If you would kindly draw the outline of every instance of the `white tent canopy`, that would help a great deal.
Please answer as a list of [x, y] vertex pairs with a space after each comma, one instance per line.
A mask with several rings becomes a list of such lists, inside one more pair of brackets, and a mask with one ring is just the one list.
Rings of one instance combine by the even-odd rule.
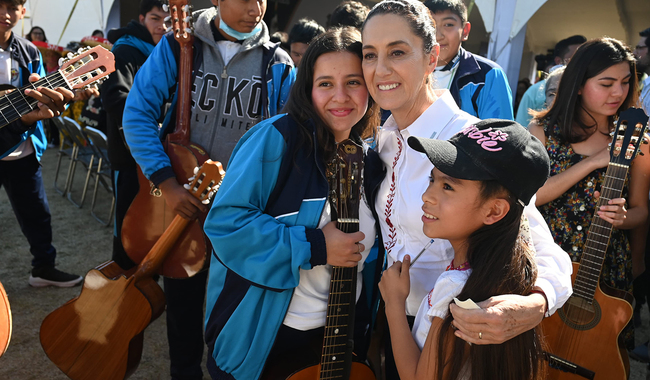
[[64, 46], [71, 41], [79, 41], [86, 36], [90, 36], [95, 29], [105, 30], [110, 11], [115, 0], [27, 0], [25, 5], [27, 12], [26, 16], [14, 29], [15, 33], [21, 35], [28, 33], [32, 26], [39, 26], [43, 28], [50, 43]]

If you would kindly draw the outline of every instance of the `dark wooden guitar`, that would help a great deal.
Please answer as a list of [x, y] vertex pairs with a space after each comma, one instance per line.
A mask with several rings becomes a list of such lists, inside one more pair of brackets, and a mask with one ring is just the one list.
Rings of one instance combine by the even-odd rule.
[[[357, 266], [353, 267], [333, 267], [332, 271], [325, 329], [320, 362], [316, 363], [295, 363], [289, 368], [305, 368], [293, 373], [288, 371], [289, 376], [265, 376], [266, 379], [315, 380], [335, 379], [376, 380], [373, 371], [365, 364], [353, 361], [354, 327], [354, 320], [357, 289]], [[361, 196], [360, 187], [362, 182], [363, 154], [362, 147], [349, 140], [338, 143], [336, 161], [328, 166], [328, 174], [330, 185], [330, 198], [333, 220], [337, 220], [337, 226], [342, 232], [350, 233], [359, 231], [359, 208]]]
[[11, 338], [12, 330], [12, 316], [10, 306], [6, 292], [4, 288], [0, 282], [0, 357], [5, 353], [9, 344]]
[[[52, 362], [70, 378], [76, 380], [124, 379], [134, 372], [140, 361], [143, 344], [143, 334], [146, 327], [163, 313], [165, 305], [165, 297], [162, 289], [152, 278], [175, 242], [188, 224], [188, 220], [177, 216], [138, 267], [125, 274], [116, 263], [109, 261], [88, 272], [80, 296], [71, 300], [47, 316], [41, 325], [40, 338], [44, 350]], [[200, 200], [208, 201], [218, 188], [224, 173], [219, 163], [207, 161], [192, 181], [189, 191]]]
[[[191, 9], [188, 0], [170, 0], [168, 5], [163, 5], [169, 10], [175, 40], [181, 45], [178, 63], [178, 75], [176, 121], [175, 130], [167, 136], [164, 146], [179, 184], [186, 184], [194, 168], [203, 164], [209, 157], [202, 147], [190, 141], [191, 97], [193, 54], [193, 27]], [[139, 191], [128, 210], [123, 220], [121, 237], [123, 246], [130, 259], [135, 263], [141, 262], [175, 217], [174, 211], [168, 208], [160, 190], [154, 187], [138, 167]], [[204, 268], [206, 253], [211, 250], [209, 241], [203, 234], [203, 222], [207, 214], [203, 214], [197, 220], [193, 220], [175, 244], [167, 258], [162, 264], [159, 271], [164, 276], [174, 278], [184, 278], [191, 277]]]
[[[550, 367], [548, 379], [569, 380], [587, 379], [624, 380], [629, 377], [629, 361], [627, 352], [620, 337], [621, 332], [630, 320], [633, 313], [631, 303], [634, 296], [624, 291], [616, 290], [599, 283], [600, 276], [612, 229], [612, 225], [594, 214], [580, 262], [573, 264], [573, 294], [561, 309], [541, 323], [541, 327], [550, 348], [546, 355]], [[644, 138], [648, 118], [641, 109], [632, 108], [621, 113], [610, 150], [610, 161], [605, 176], [597, 209], [604, 205], [611, 199], [620, 198], [630, 164], [635, 157]]]
[[60, 69], [49, 75], [22, 87], [16, 91], [8, 91], [0, 95], [0, 129], [38, 108], [36, 99], [24, 95], [25, 89], [34, 89], [41, 87], [52, 89], [62, 87], [70, 90], [88, 88], [104, 81], [109, 74], [115, 70], [114, 56], [111, 52], [100, 46], [96, 46], [92, 48], [82, 48], [76, 54], [70, 53], [68, 57], [62, 60]]

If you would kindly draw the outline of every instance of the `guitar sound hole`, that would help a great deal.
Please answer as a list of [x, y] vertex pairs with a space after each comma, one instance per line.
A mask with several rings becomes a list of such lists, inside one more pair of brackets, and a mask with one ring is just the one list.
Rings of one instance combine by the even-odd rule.
[[594, 327], [599, 323], [602, 314], [601, 309], [598, 303], [595, 299], [590, 303], [584, 299], [573, 295], [558, 312], [561, 319], [566, 325], [576, 330], [588, 330]]

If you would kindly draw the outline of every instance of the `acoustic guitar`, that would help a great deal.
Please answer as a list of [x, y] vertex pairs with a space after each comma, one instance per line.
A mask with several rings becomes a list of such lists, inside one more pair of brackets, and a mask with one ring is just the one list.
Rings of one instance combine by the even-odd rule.
[[[178, 74], [176, 120], [175, 130], [169, 134], [163, 144], [179, 184], [184, 184], [195, 168], [210, 158], [202, 147], [190, 141], [191, 97], [193, 54], [193, 27], [192, 8], [188, 0], [171, 0], [162, 7], [170, 13], [173, 34], [180, 47], [178, 66]], [[121, 234], [122, 244], [129, 258], [135, 263], [141, 262], [175, 217], [175, 212], [167, 206], [160, 189], [156, 188], [144, 175], [138, 166], [139, 190], [123, 219]], [[203, 234], [203, 223], [207, 214], [203, 213], [198, 219], [192, 221], [174, 245], [159, 271], [162, 276], [173, 278], [186, 278], [194, 275], [204, 268], [207, 251], [211, 251], [210, 242]]]
[[[124, 379], [134, 372], [140, 361], [143, 344], [143, 334], [146, 327], [164, 312], [165, 300], [163, 291], [152, 277], [160, 266], [170, 249], [188, 224], [188, 220], [177, 215], [168, 228], [137, 268], [125, 274], [116, 263], [109, 261], [88, 272], [80, 296], [71, 300], [47, 316], [41, 325], [40, 336], [42, 347], [51, 361], [73, 380], [107, 380]], [[224, 173], [219, 163], [207, 161], [193, 179], [188, 189], [192, 195], [207, 203], [219, 186]]]
[[12, 330], [12, 316], [10, 306], [6, 292], [2, 284], [0, 282], [0, 357], [5, 353], [8, 347], [11, 338]]
[[[265, 369], [264, 379], [314, 380], [337, 379], [376, 380], [373, 372], [366, 364], [353, 361], [354, 321], [357, 290], [357, 267], [340, 267], [334, 266], [332, 271], [321, 358], [319, 363], [287, 363], [276, 365], [275, 369]], [[332, 207], [332, 219], [337, 221], [337, 226], [342, 232], [350, 233], [359, 231], [359, 210], [361, 195], [360, 187], [362, 182], [363, 154], [362, 147], [350, 140], [346, 140], [338, 144], [336, 158], [327, 168], [327, 174], [330, 184], [330, 203]], [[291, 368], [304, 368], [293, 372]]]
[[[629, 359], [620, 334], [631, 318], [633, 311], [631, 304], [634, 296], [624, 291], [613, 289], [599, 282], [602, 268], [613, 226], [595, 213], [585, 243], [580, 263], [573, 263], [573, 294], [560, 310], [542, 321], [541, 328], [549, 347], [545, 355], [549, 365], [548, 379], [559, 380], [597, 379], [610, 380], [626, 380], [629, 376]], [[610, 151], [610, 159], [597, 205], [597, 209], [606, 204], [611, 199], [620, 198], [630, 164], [639, 151], [639, 145], [643, 142], [648, 119], [642, 109], [631, 108], [621, 113], [618, 121]]]
[[24, 95], [25, 89], [34, 89], [41, 87], [51, 89], [62, 87], [70, 90], [94, 87], [103, 82], [109, 74], [115, 70], [114, 56], [111, 52], [100, 46], [96, 46], [92, 48], [80, 48], [77, 53], [69, 53], [67, 57], [60, 60], [61, 69], [34, 82], [21, 87], [18, 91], [7, 91], [0, 96], [0, 129], [38, 108], [36, 99]]

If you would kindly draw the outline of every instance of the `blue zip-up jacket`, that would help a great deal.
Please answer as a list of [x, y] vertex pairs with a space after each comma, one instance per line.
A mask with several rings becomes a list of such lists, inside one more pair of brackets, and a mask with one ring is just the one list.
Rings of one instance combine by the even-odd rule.
[[228, 171], [205, 222], [204, 229], [214, 248], [210, 268], [206, 306], [205, 336], [209, 351], [208, 368], [214, 379], [256, 379], [260, 376], [279, 329], [283, 322], [294, 291], [300, 280], [299, 271], [326, 264], [327, 256], [324, 235], [318, 226], [328, 193], [328, 184], [312, 123], [306, 123], [305, 127], [312, 135], [312, 141], [304, 141], [300, 134], [297, 122], [289, 115], [280, 115], [258, 124], [240, 140], [232, 156]]
[[[213, 36], [210, 25], [216, 15], [216, 10], [211, 8], [195, 12], [196, 21], [192, 99], [191, 142], [202, 146], [213, 160], [227, 162], [234, 147], [245, 131], [264, 117], [274, 116], [283, 107], [295, 78], [291, 58], [274, 44], [269, 43], [267, 26], [262, 22], [263, 31], [244, 41], [239, 52], [225, 66]], [[177, 83], [179, 45], [169, 32], [157, 45], [137, 74], [126, 102], [122, 123], [125, 137], [134, 158], [144, 173], [156, 186], [165, 180], [175, 176], [168, 157], [159, 141], [172, 130], [175, 123], [175, 87]], [[157, 128], [164, 106], [170, 98], [172, 111], [165, 115], [162, 129]]]
[[462, 110], [481, 119], [496, 118], [514, 120], [512, 94], [506, 75], [498, 64], [485, 58], [472, 54], [461, 47], [459, 65], [450, 87], [451, 95]]
[[[24, 126], [20, 119], [0, 129], [0, 159], [11, 153], [23, 142], [31, 137], [37, 159], [40, 160], [47, 146], [47, 140], [41, 120], [30, 126]], [[28, 79], [30, 74], [35, 73], [42, 77], [46, 76], [46, 73], [39, 50], [29, 41], [12, 33], [10, 43], [10, 47], [12, 54], [12, 59], [19, 64], [20, 87], [30, 83]]]

